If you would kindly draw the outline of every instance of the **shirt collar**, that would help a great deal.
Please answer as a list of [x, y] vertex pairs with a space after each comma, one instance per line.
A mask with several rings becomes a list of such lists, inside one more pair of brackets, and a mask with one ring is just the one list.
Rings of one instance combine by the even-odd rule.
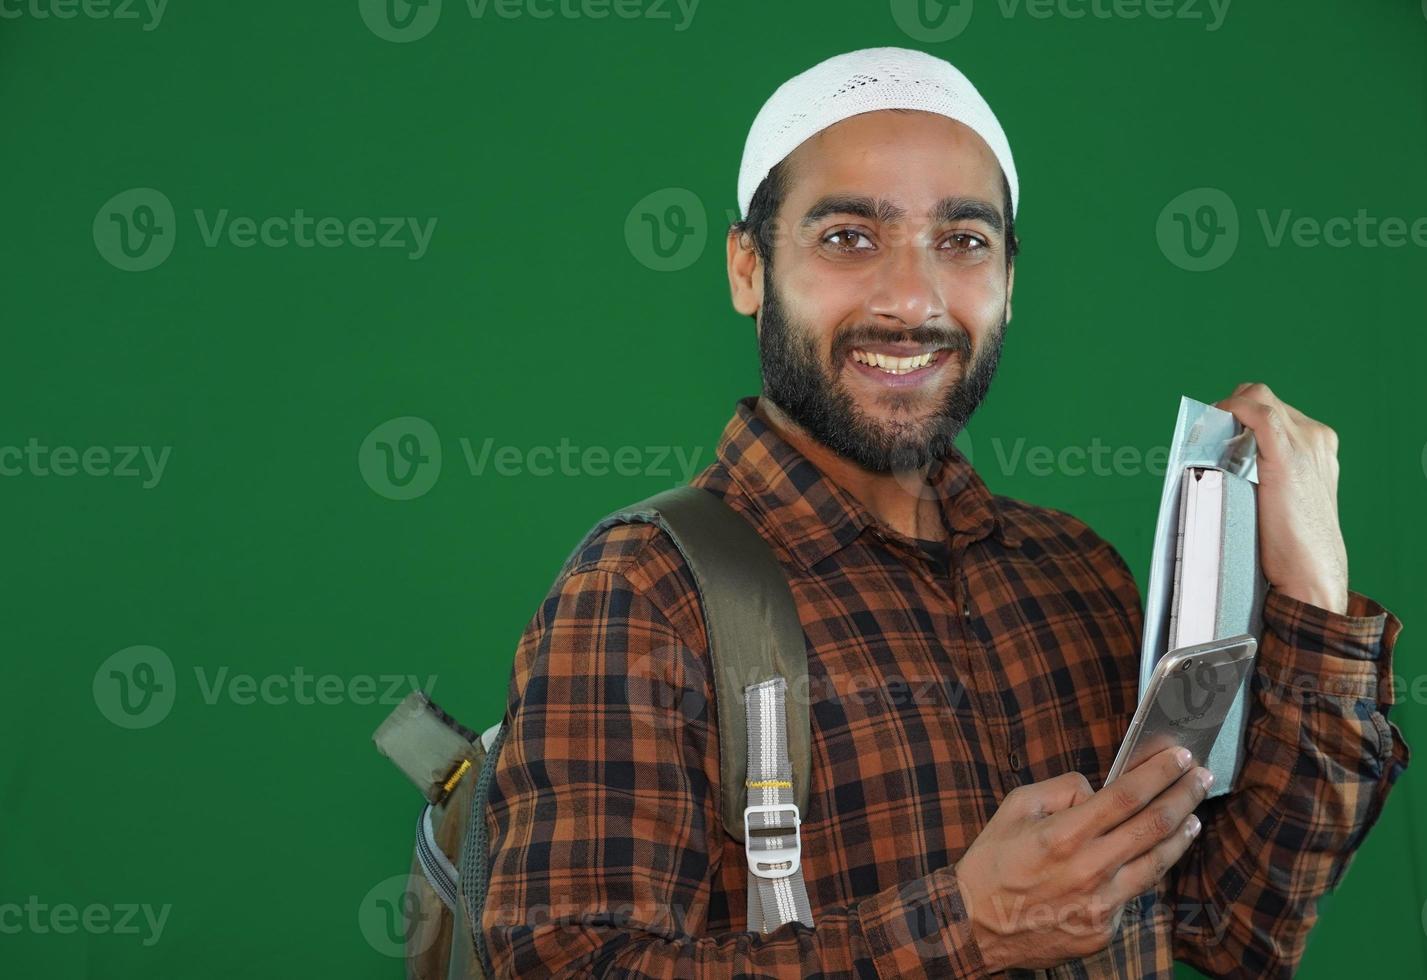
[[[877, 535], [911, 545], [915, 542], [878, 519], [858, 499], [827, 477], [815, 464], [775, 432], [754, 410], [759, 396], [741, 398], [719, 441], [717, 457], [767, 520], [772, 530], [806, 569], [846, 546], [868, 527]], [[973, 467], [956, 449], [932, 468], [927, 480], [927, 491], [937, 496], [945, 524], [966, 541], [979, 540], [994, 532], [1008, 546], [1017, 547], [1022, 540], [1018, 530], [1007, 522], [1006, 517]]]

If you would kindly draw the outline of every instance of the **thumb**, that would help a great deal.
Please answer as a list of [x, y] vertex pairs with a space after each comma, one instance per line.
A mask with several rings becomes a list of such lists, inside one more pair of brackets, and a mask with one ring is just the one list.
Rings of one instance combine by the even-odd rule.
[[1032, 791], [1031, 808], [1035, 815], [1043, 816], [1062, 811], [1090, 800], [1093, 796], [1093, 791], [1086, 777], [1078, 772], [1070, 772], [1032, 785], [1027, 788]]

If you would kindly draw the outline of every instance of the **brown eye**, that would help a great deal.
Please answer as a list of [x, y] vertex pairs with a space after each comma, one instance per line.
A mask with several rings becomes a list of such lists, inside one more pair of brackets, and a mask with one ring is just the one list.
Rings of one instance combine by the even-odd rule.
[[951, 250], [967, 254], [984, 249], [988, 247], [986, 241], [978, 236], [970, 233], [956, 233], [945, 239], [951, 246]]
[[[860, 247], [850, 244], [851, 241], [859, 239], [871, 243], [866, 235], [855, 229], [836, 229], [825, 235], [822, 242], [829, 244], [842, 251], [865, 250], [865, 247]], [[835, 239], [843, 239], [840, 243]]]

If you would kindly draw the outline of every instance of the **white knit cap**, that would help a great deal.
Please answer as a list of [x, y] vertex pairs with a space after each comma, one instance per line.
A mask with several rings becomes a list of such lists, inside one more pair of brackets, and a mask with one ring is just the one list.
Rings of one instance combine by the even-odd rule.
[[769, 171], [808, 138], [843, 119], [865, 112], [893, 108], [918, 109], [942, 115], [965, 124], [983, 139], [1000, 163], [1010, 188], [1014, 215], [1019, 213], [1019, 185], [1008, 141], [992, 110], [966, 76], [947, 61], [914, 49], [877, 46], [831, 57], [783, 83], [764, 104], [754, 121], [746, 140], [738, 180], [738, 199], [741, 217], [746, 217], [754, 193]]

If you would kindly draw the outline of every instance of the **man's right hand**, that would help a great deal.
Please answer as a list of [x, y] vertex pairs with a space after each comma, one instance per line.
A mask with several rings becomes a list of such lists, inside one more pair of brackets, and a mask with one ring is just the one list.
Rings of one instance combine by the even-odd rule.
[[1154, 887], [1191, 844], [1201, 828], [1192, 810], [1203, 800], [1213, 779], [1207, 769], [1192, 767], [1187, 749], [1168, 749], [1156, 755], [1096, 793], [1082, 774], [1072, 773], [1013, 789], [956, 866], [959, 884], [986, 968], [993, 972], [1013, 967], [1044, 968], [1101, 951], [1113, 940], [1125, 903]]

